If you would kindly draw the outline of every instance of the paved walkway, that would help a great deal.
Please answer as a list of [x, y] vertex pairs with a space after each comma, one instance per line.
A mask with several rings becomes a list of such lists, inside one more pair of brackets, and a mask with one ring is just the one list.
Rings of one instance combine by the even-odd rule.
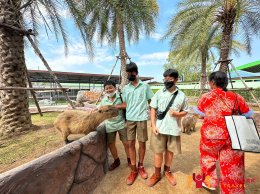
[[[121, 164], [118, 168], [111, 172], [108, 172], [103, 180], [98, 187], [94, 192], [94, 194], [154, 194], [166, 194], [170, 193], [179, 194], [203, 194], [210, 193], [203, 189], [199, 189], [195, 187], [195, 183], [192, 181], [191, 176], [193, 172], [200, 172], [199, 161], [199, 143], [200, 135], [198, 130], [200, 123], [197, 127], [197, 131], [190, 135], [184, 134], [182, 136], [182, 154], [174, 157], [173, 163], [171, 167], [177, 178], [177, 185], [174, 187], [169, 185], [165, 177], [153, 187], [151, 188], [146, 185], [146, 181], [142, 180], [140, 176], [138, 176], [136, 182], [131, 186], [126, 186], [126, 178], [129, 173], [129, 169], [127, 166], [126, 159], [122, 145], [118, 140], [117, 144], [120, 160], [121, 158]], [[254, 154], [246, 154], [246, 176], [247, 180], [246, 189], [246, 193], [251, 194], [255, 194], [260, 193], [260, 176], [259, 172], [260, 168], [260, 155]], [[148, 140], [147, 147], [147, 151], [145, 159], [144, 164], [148, 172], [149, 176], [151, 176], [154, 170], [153, 165], [153, 154], [150, 148], [150, 143]], [[112, 161], [112, 157], [110, 156], [110, 164]], [[214, 193], [220, 193], [218, 191]], [[150, 124], [148, 122], [148, 127]], [[150, 127], [149, 132], [150, 134]]]

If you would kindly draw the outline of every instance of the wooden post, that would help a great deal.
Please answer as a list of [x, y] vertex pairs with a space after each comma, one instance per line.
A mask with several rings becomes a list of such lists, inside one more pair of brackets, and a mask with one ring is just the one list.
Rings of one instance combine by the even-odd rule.
[[[40, 58], [45, 66], [49, 72], [53, 77], [54, 80], [61, 89], [62, 87], [62, 86], [59, 82], [57, 77], [53, 72], [49, 66], [47, 62], [44, 58], [40, 51], [30, 36], [31, 35], [26, 35], [26, 36], [30, 42], [36, 53]], [[68, 95], [67, 92], [66, 93], [63, 89], [64, 95], [65, 97], [70, 104], [73, 109], [75, 109], [75, 108]]]
[[[31, 94], [32, 95], [35, 102], [35, 104], [37, 108], [40, 115], [40, 116], [44, 116], [43, 115], [42, 113], [36, 97], [35, 92], [34, 90], [30, 90]], [[24, 67], [27, 69], [25, 70], [28, 83], [29, 88], [33, 88], [32, 84], [30, 80], [29, 74], [27, 68], [28, 67]]]

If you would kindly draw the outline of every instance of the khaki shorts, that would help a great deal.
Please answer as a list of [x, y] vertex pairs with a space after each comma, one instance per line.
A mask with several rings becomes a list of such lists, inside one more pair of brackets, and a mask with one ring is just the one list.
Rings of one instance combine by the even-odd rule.
[[167, 150], [174, 153], [175, 154], [181, 154], [181, 141], [180, 136], [176, 136], [160, 134], [156, 135], [152, 132], [151, 131], [151, 135], [150, 146], [152, 151], [156, 154], [164, 153]]
[[130, 140], [136, 140], [136, 132], [137, 134], [137, 140], [141, 142], [146, 142], [148, 140], [147, 125], [147, 121], [128, 121], [126, 122], [127, 126], [127, 139]]
[[120, 140], [123, 142], [126, 142], [127, 140], [127, 135], [126, 128], [123, 128], [123, 129], [113, 132], [107, 133], [107, 140], [108, 144], [110, 144], [114, 142], [115, 142], [116, 138], [116, 136], [117, 132], [118, 132]]

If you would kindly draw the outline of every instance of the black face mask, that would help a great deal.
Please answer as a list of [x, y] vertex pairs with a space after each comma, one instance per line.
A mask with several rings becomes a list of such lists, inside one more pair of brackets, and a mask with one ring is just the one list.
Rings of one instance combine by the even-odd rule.
[[165, 81], [164, 84], [166, 88], [166, 89], [170, 89], [171, 88], [175, 85], [173, 81]]
[[129, 76], [128, 77], [129, 82], [130, 81], [134, 81], [136, 79], [136, 75], [131, 75]]

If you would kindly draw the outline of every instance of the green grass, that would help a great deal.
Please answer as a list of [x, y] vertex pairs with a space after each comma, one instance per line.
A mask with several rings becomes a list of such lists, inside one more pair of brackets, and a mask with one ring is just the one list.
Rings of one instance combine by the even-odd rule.
[[38, 126], [49, 125], [53, 124], [53, 123], [55, 119], [60, 113], [58, 112], [51, 112], [47, 113], [43, 113], [43, 117], [42, 118], [39, 114], [35, 114], [31, 116], [32, 122], [33, 124]]
[[61, 138], [59, 133], [54, 129], [52, 127], [53, 122], [59, 113], [55, 112], [50, 113], [44, 113], [42, 118], [40, 115], [32, 115], [32, 124], [42, 127], [38, 130], [31, 130], [15, 136], [11, 137], [0, 137], [0, 173], [20, 165], [43, 155], [58, 148], [59, 147], [63, 146], [63, 142]]

